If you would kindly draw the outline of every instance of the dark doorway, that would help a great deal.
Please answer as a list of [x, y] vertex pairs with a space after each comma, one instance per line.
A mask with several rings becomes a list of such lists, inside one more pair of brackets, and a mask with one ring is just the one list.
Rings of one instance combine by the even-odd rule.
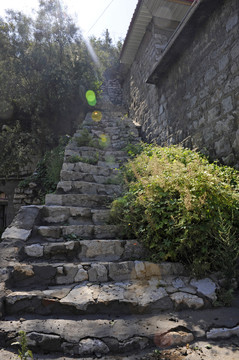
[[0, 237], [6, 226], [6, 208], [8, 203], [6, 194], [2, 192], [0, 192]]

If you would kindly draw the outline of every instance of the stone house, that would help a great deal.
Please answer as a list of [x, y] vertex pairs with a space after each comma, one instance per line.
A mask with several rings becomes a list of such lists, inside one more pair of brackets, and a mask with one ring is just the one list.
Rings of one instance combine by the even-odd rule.
[[186, 146], [199, 149], [208, 155], [212, 159], [218, 159], [225, 164], [233, 165], [239, 168], [239, 0], [139, 0], [126, 37], [121, 54], [121, 58], [123, 78], [123, 93], [124, 101], [129, 109], [129, 115], [141, 125], [142, 136], [146, 141], [155, 142], [161, 145], [182, 143]]

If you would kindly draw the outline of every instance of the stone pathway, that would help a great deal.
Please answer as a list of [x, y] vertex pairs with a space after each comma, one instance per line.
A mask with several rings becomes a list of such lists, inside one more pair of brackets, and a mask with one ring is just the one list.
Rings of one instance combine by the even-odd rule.
[[[222, 313], [216, 309], [204, 310], [211, 307], [217, 296], [220, 281], [215, 277], [198, 280], [191, 278], [181, 264], [162, 263], [154, 264], [143, 260], [144, 250], [136, 239], [121, 239], [119, 226], [109, 224], [109, 206], [112, 200], [120, 194], [122, 190], [119, 180], [119, 167], [128, 159], [124, 148], [129, 143], [139, 142], [138, 130], [131, 120], [123, 116], [122, 110], [117, 111], [109, 109], [102, 112], [102, 120], [96, 115], [96, 121], [92, 120], [92, 114], [87, 115], [82, 127], [78, 130], [65, 150], [65, 158], [56, 193], [47, 195], [44, 206], [23, 206], [8, 229], [4, 232], [0, 246], [1, 255], [0, 264], [0, 312], [2, 316], [0, 322], [0, 345], [2, 349], [2, 359], [9, 354], [8, 349], [15, 340], [20, 330], [25, 330], [29, 345], [37, 359], [49, 358], [90, 358], [99, 357], [125, 358], [129, 355], [139, 359], [143, 351], [147, 351], [154, 347], [163, 348], [173, 345], [187, 344], [199, 339], [212, 339], [216, 331], [221, 338], [220, 328], [227, 325], [234, 336], [239, 336], [239, 306], [235, 308], [226, 321], [222, 321]], [[84, 144], [84, 137], [89, 140]]]

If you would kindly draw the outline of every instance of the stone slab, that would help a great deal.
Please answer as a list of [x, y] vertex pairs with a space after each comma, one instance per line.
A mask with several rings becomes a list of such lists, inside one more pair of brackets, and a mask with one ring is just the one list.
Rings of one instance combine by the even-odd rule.
[[14, 226], [7, 228], [2, 235], [2, 240], [9, 239], [16, 240], [20, 240], [25, 241], [30, 237], [32, 230], [29, 230], [18, 228]]

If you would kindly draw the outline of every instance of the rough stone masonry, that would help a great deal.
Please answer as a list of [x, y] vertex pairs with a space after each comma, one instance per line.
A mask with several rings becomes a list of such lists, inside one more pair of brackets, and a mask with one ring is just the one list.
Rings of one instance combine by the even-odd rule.
[[[0, 345], [3, 349], [13, 351], [11, 344], [15, 342], [21, 329], [26, 333], [28, 345], [39, 358], [43, 356], [65, 356], [99, 358], [109, 355], [116, 356], [134, 354], [157, 347], [161, 348], [172, 345], [186, 344], [195, 340], [222, 336], [221, 324], [228, 327], [228, 332], [224, 331], [225, 336], [238, 335], [237, 321], [239, 313], [239, 308], [233, 311], [233, 317], [228, 311], [226, 323], [221, 317], [222, 311], [211, 308], [217, 299], [221, 278], [215, 275], [199, 280], [193, 278], [181, 264], [166, 263], [156, 264], [144, 260], [144, 250], [136, 239], [121, 239], [119, 226], [109, 224], [109, 204], [122, 190], [117, 182], [120, 164], [127, 160], [127, 155], [124, 149], [129, 140], [134, 143], [139, 141], [138, 130], [130, 119], [124, 118], [125, 110], [118, 111], [108, 106], [101, 113], [102, 117], [101, 121], [94, 121], [89, 113], [83, 124], [83, 129], [79, 129], [65, 150], [65, 158], [56, 193], [47, 195], [45, 205], [23, 206], [11, 224], [4, 233], [0, 245], [1, 258], [0, 263]], [[94, 145], [103, 135], [108, 138], [107, 147], [79, 146], [79, 139], [84, 128], [88, 130]], [[203, 315], [207, 321], [197, 321]]]
[[[170, 40], [171, 33], [169, 29], [165, 30], [154, 16], [142, 40], [135, 58], [124, 78], [124, 99], [129, 108], [130, 116], [142, 125], [142, 138], [162, 145], [183, 143], [187, 146], [201, 150], [215, 160], [218, 159], [227, 165], [233, 165], [239, 168], [239, 43], [238, 39], [239, 27], [239, 4], [237, 0], [221, 0], [216, 2], [212, 0], [201, 0], [200, 5], [171, 46], [170, 51], [164, 52]], [[155, 80], [148, 81], [152, 73], [155, 68]]]

